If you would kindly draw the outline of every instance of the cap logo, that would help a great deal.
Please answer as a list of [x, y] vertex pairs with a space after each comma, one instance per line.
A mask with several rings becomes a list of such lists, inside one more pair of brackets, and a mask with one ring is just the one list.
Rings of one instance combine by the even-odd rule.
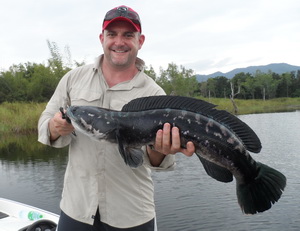
[[126, 17], [127, 15], [128, 8], [126, 7], [119, 7], [117, 8], [118, 12], [118, 16]]

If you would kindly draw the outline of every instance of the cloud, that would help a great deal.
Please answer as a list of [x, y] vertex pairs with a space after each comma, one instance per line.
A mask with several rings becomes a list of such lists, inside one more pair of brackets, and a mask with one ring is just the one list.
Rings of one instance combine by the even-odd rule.
[[119, 0], [111, 1], [88, 0], [84, 1], [74, 0], [45, 0], [41, 1], [31, 0], [26, 1], [16, 0], [10, 0], [2, 3], [0, 10], [0, 21], [3, 34], [0, 38], [0, 69], [22, 62], [42, 62], [48, 59], [50, 55], [46, 42], [47, 39], [56, 42], [62, 49], [66, 44], [70, 47], [72, 58], [79, 61], [93, 62], [94, 58], [103, 52], [98, 37], [104, 15], [109, 9], [122, 4], [128, 5], [140, 13], [142, 22], [143, 32], [146, 36], [145, 44], [139, 54], [148, 65], [152, 65], [157, 70], [161, 67], [166, 67], [171, 62], [191, 68], [202, 74], [218, 71], [228, 71], [235, 68], [253, 65], [260, 65], [275, 62], [285, 62], [296, 65], [300, 65], [299, 61], [300, 39], [300, 2], [296, 0], [256, 0], [250, 1], [230, 0], [226, 1], [220, 0], [209, 1], [201, 0], [169, 0], [137, 1], [130, 0], [124, 1]]

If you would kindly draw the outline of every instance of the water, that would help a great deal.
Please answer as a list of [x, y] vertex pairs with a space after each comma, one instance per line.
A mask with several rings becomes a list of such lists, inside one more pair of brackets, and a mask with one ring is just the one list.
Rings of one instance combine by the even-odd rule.
[[235, 182], [227, 183], [222, 183], [214, 180], [207, 175], [196, 156], [190, 158], [180, 155], [178, 157], [177, 167], [176, 171], [164, 173], [154, 173], [153, 176], [155, 184], [156, 194], [156, 204], [158, 224], [159, 229], [163, 231], [179, 231], [183, 230], [187, 231], [208, 230], [273, 230], [300, 230], [300, 208], [299, 204], [300, 200], [300, 183], [299, 178], [300, 168], [300, 111], [289, 113], [259, 114], [240, 116], [240, 118], [253, 128], [261, 140], [263, 147], [261, 153], [252, 155], [256, 160], [269, 165], [282, 172], [287, 178], [287, 186], [280, 200], [271, 209], [260, 214], [252, 215], [243, 215], [238, 205], [235, 190]]
[[[63, 185], [63, 179], [67, 161], [67, 149], [56, 149], [37, 144], [33, 146], [38, 150], [27, 151], [28, 147], [27, 146], [31, 147], [31, 143], [36, 142], [36, 136], [22, 138], [27, 145], [11, 143], [5, 148], [0, 149], [0, 180], [1, 184], [0, 193], [0, 197], [14, 200], [42, 208], [55, 213], [59, 213], [59, 202]], [[36, 148], [37, 145], [40, 148]]]
[[[235, 190], [235, 182], [227, 183], [221, 183], [209, 177], [205, 172], [200, 162], [196, 156], [188, 158], [182, 155], [177, 155], [177, 166], [175, 171], [165, 172], [154, 172], [153, 176], [155, 187], [155, 196], [158, 227], [160, 231], [175, 231], [224, 230], [236, 231], [255, 230], [300, 230], [300, 183], [299, 179], [300, 167], [300, 111], [295, 112], [245, 115], [239, 117], [254, 129], [260, 138], [263, 146], [261, 153], [251, 155], [254, 159], [269, 165], [281, 171], [287, 178], [287, 186], [280, 200], [269, 210], [259, 214], [249, 216], [242, 213], [238, 205]], [[0, 145], [0, 197], [16, 200], [54, 212], [59, 214], [59, 202], [62, 189], [63, 177], [67, 160], [66, 150], [60, 150], [49, 148], [33, 148], [29, 151], [21, 145], [17, 145], [12, 143], [4, 148]], [[22, 143], [34, 143], [34, 137]]]

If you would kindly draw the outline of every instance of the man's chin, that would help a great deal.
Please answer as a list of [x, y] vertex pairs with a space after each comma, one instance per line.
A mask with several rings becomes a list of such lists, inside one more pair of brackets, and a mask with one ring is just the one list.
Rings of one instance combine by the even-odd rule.
[[112, 63], [117, 66], [127, 66], [129, 64], [129, 60], [126, 58], [127, 59], [123, 59], [117, 58], [119, 59], [112, 59]]

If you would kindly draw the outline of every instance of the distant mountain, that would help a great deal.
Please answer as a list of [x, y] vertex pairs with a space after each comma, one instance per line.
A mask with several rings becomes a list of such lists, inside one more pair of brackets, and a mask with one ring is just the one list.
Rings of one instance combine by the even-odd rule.
[[247, 73], [254, 74], [258, 69], [262, 72], [266, 73], [270, 70], [275, 73], [280, 74], [282, 74], [288, 72], [300, 70], [300, 66], [296, 66], [284, 63], [275, 63], [273, 64], [264, 65], [258, 66], [251, 66], [244, 68], [238, 68], [228, 72], [227, 73], [217, 72], [207, 75], [205, 75], [197, 74], [196, 77], [199, 82], [205, 81], [209, 78], [215, 78], [213, 77], [223, 76], [229, 79], [233, 77], [237, 74], [242, 72]]

